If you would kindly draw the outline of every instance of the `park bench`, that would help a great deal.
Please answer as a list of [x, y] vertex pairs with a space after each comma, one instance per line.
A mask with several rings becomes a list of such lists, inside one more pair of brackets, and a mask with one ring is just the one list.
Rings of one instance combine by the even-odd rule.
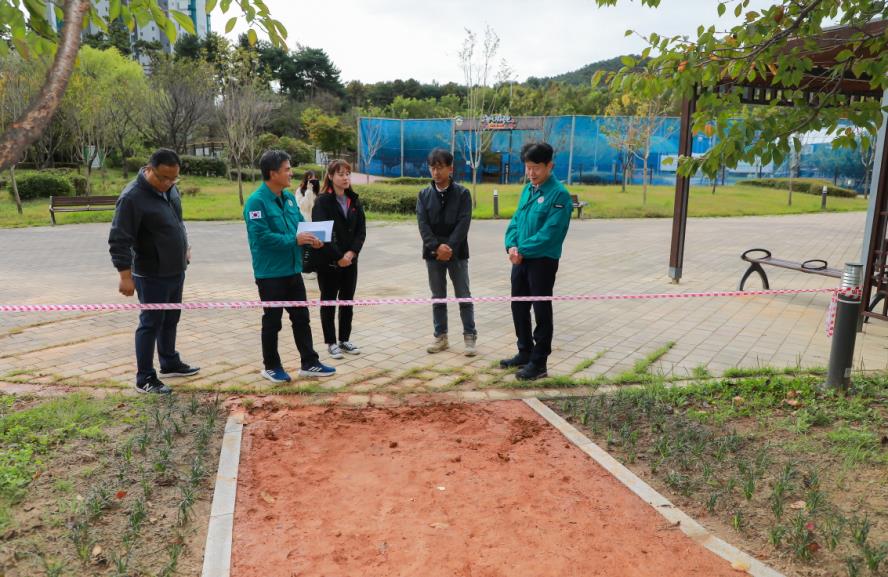
[[[814, 274], [838, 279], [842, 278], [843, 271], [828, 267], [827, 261], [820, 259], [810, 259], [800, 263], [786, 260], [773, 258], [771, 252], [765, 249], [756, 248], [745, 251], [741, 256], [742, 260], [750, 263], [749, 267], [742, 276], [738, 287], [738, 291], [743, 291], [746, 282], [753, 273], [757, 273], [761, 278], [763, 287], [766, 291], [770, 288], [767, 274], [761, 265], [768, 265], [810, 274]], [[871, 312], [883, 297], [877, 294], [866, 309]], [[757, 256], [750, 253], [761, 253]]]
[[114, 210], [118, 197], [116, 196], [78, 196], [74, 197], [60, 196], [50, 196], [50, 203], [49, 210], [52, 224], [56, 225], [55, 212], [68, 212], [91, 211]]
[[574, 194], [571, 194], [572, 203], [572, 207], [577, 210], [577, 219], [581, 218], [581, 215], [583, 207], [587, 206], [588, 202], [579, 200], [578, 195]]
[[[810, 259], [800, 263], [781, 259], [773, 258], [771, 252], [765, 249], [755, 248], [746, 251], [741, 255], [741, 259], [751, 264], [742, 276], [738, 287], [738, 291], [743, 291], [746, 282], [753, 273], [757, 273], [761, 279], [764, 290], [770, 289], [767, 275], [762, 265], [768, 265], [800, 272], [836, 278], [841, 278], [843, 274], [841, 270], [830, 268], [825, 260], [819, 259]], [[758, 256], [752, 253], [760, 253]]]

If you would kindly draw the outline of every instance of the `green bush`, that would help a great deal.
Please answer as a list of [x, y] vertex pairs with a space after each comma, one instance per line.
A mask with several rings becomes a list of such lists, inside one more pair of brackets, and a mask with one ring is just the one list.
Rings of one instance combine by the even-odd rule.
[[89, 194], [88, 180], [85, 176], [78, 174], [69, 174], [67, 178], [71, 183], [77, 196], [83, 196]]
[[257, 138], [257, 148], [261, 151], [273, 149], [282, 150], [286, 151], [291, 157], [291, 165], [295, 165], [311, 163], [315, 157], [314, 147], [303, 141], [287, 136], [279, 136], [269, 133], [264, 133]]
[[182, 174], [201, 176], [212, 176], [225, 177], [228, 172], [228, 168], [224, 160], [216, 158], [182, 155], [180, 157]]
[[59, 175], [40, 172], [42, 173], [31, 174], [25, 175], [17, 179], [18, 191], [22, 200], [28, 200], [42, 198], [47, 198], [50, 196], [72, 196], [74, 193], [74, 188], [69, 179]]
[[301, 181], [305, 174], [309, 170], [313, 170], [319, 179], [323, 179], [325, 170], [325, 167], [315, 164], [306, 164], [294, 167], [291, 171], [292, 177], [294, 181]]
[[[828, 181], [820, 179], [806, 178], [797, 178], [792, 180], [792, 191], [802, 193], [820, 195], [824, 185], [827, 186], [827, 192], [828, 196], [837, 197], [856, 198], [857, 192], [853, 190], [835, 186]], [[786, 178], [761, 178], [759, 179], [749, 179], [738, 181], [737, 185], [754, 186], [786, 190], [790, 190], [790, 179]]]
[[125, 159], [126, 168], [128, 172], [132, 173], [136, 173], [143, 167], [147, 165], [148, 161], [148, 157], [130, 157]]
[[430, 176], [429, 178], [412, 177], [398, 177], [396, 178], [388, 179], [384, 181], [386, 184], [407, 185], [425, 186], [429, 184], [431, 180]]
[[380, 213], [415, 214], [418, 191], [386, 187], [380, 183], [358, 186], [357, 191], [367, 212]]
[[[259, 169], [249, 168], [241, 168], [240, 171], [242, 181], [250, 181], [254, 179], [257, 181], [261, 181], [261, 172]], [[233, 181], [237, 181], [238, 175], [238, 170], [233, 168], [234, 169], [229, 170], [229, 179]]]
[[303, 141], [286, 136], [281, 136], [278, 141], [279, 147], [289, 153], [291, 157], [291, 164], [295, 165], [311, 163], [315, 158], [314, 147]]

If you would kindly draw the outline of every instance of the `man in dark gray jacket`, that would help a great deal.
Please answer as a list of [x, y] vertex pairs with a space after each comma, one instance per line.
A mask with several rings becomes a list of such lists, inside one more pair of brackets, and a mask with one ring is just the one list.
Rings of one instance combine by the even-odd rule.
[[[447, 274], [449, 274], [457, 298], [470, 298], [468, 262], [469, 251], [467, 238], [472, 216], [472, 199], [469, 191], [452, 180], [453, 156], [449, 151], [437, 148], [430, 152], [428, 159], [432, 182], [419, 193], [416, 209], [419, 229], [423, 244], [423, 257], [427, 265], [429, 284], [433, 298], [445, 298], [447, 294]], [[433, 304], [434, 341], [426, 348], [429, 353], [441, 352], [449, 347], [447, 309], [447, 304]], [[476, 351], [477, 332], [475, 328], [473, 303], [459, 304], [462, 323], [466, 356], [474, 356]]]
[[[119, 197], [109, 236], [110, 252], [113, 264], [119, 272], [119, 293], [131, 297], [137, 291], [140, 303], [181, 303], [186, 268], [190, 259], [190, 249], [182, 215], [181, 198], [176, 186], [180, 169], [180, 159], [174, 151], [160, 148], [151, 157], [147, 166], [142, 169], [136, 179], [128, 184]], [[140, 392], [168, 394], [172, 391], [158, 377], [153, 365], [155, 342], [160, 362], [160, 375], [167, 377], [191, 376], [198, 372], [200, 368], [190, 366], [181, 360], [175, 346], [177, 326], [181, 310], [153, 311], [145, 310], [140, 313], [140, 322], [135, 334], [135, 344], [137, 363], [136, 390]]]

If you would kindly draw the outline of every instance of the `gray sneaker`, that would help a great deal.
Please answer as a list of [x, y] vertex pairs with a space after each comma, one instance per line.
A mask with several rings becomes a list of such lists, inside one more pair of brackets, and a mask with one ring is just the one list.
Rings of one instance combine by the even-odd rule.
[[464, 351], [464, 355], [468, 357], [472, 357], [477, 354], [476, 345], [477, 339], [477, 335], [473, 334], [464, 334], [464, 343], [465, 347]]
[[342, 359], [344, 358], [341, 347], [334, 343], [328, 345], [328, 351], [332, 359]]
[[349, 341], [343, 341], [339, 343], [340, 350], [345, 353], [356, 355], [360, 354], [360, 349], [356, 345]]
[[442, 334], [442, 335], [435, 337], [435, 341], [426, 348], [427, 352], [432, 354], [436, 353], [441, 352], [449, 348], [448, 338], [447, 334]]

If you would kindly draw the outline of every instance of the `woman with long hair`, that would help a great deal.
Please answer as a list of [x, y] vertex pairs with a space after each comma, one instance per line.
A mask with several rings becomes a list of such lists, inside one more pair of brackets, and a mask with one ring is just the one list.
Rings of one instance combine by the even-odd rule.
[[308, 221], [311, 221], [312, 210], [319, 191], [320, 185], [316, 172], [313, 170], [306, 170], [301, 183], [298, 189], [297, 202], [304, 218]]
[[[331, 241], [324, 244], [323, 252], [324, 258], [317, 271], [321, 300], [353, 300], [356, 291], [358, 257], [366, 237], [366, 219], [362, 204], [351, 186], [351, 165], [344, 160], [336, 159], [328, 163], [321, 191], [316, 200], [312, 212], [313, 221], [333, 221], [333, 233]], [[336, 306], [323, 306], [320, 313], [324, 337], [330, 356], [335, 359], [343, 359], [343, 353], [359, 354], [361, 350], [350, 340], [352, 327], [353, 306], [339, 306], [338, 339], [335, 322]]]

